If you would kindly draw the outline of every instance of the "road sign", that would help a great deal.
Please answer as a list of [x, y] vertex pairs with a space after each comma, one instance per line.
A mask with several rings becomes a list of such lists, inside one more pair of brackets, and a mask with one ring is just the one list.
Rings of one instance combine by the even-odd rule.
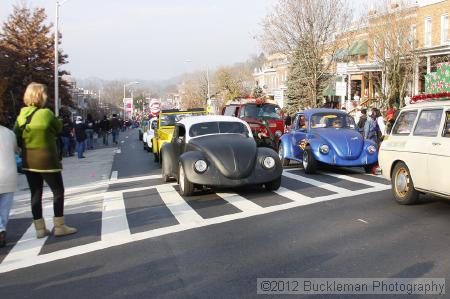
[[336, 69], [336, 73], [340, 75], [344, 75], [347, 74], [347, 63], [337, 63]]
[[336, 95], [339, 96], [346, 96], [347, 94], [347, 83], [345, 82], [336, 82]]
[[155, 115], [159, 113], [161, 109], [161, 102], [157, 99], [151, 99], [150, 103], [149, 104], [150, 110], [153, 115]]

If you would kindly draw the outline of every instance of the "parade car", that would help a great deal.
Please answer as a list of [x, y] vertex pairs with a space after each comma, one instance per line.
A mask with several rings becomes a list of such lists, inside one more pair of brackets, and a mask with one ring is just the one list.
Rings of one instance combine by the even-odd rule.
[[420, 100], [422, 96], [426, 99], [428, 95], [418, 95], [419, 101], [403, 108], [398, 117], [389, 136], [386, 137], [381, 146], [379, 156], [379, 161], [383, 176], [391, 180], [394, 198], [400, 204], [413, 204], [417, 202], [421, 193], [426, 193], [450, 199], [450, 187], [448, 175], [448, 169], [450, 165], [450, 92], [440, 100], [430, 94], [428, 100]]
[[150, 120], [146, 125], [144, 128], [143, 139], [143, 146], [144, 150], [146, 150], [150, 152], [152, 151], [152, 140], [154, 136], [155, 132], [155, 130], [157, 127], [158, 118], [156, 117], [154, 117], [150, 119]]
[[133, 123], [133, 128], [137, 126], [138, 132], [139, 141], [141, 141], [143, 140], [143, 136], [145, 128], [148, 124], [148, 119], [143, 119], [142, 121]]
[[291, 159], [301, 162], [306, 173], [310, 174], [315, 172], [320, 163], [333, 166], [352, 167], [363, 167], [369, 173], [378, 160], [378, 154], [377, 145], [372, 141], [368, 140], [364, 140], [363, 136], [356, 130], [356, 126], [353, 118], [344, 111], [331, 109], [309, 109], [296, 115], [294, 121], [292, 129], [290, 132], [282, 136], [278, 148], [279, 156], [282, 162], [283, 166], [289, 165]]
[[208, 113], [202, 108], [193, 108], [195, 109], [183, 110], [174, 109], [168, 110], [162, 110], [158, 117], [158, 121], [154, 136], [152, 139], [152, 151], [154, 155], [154, 161], [157, 162], [159, 161], [160, 153], [162, 146], [172, 140], [172, 136], [175, 125], [177, 122], [187, 117], [193, 116], [204, 115]]
[[164, 145], [161, 151], [162, 165], [162, 178], [166, 182], [173, 178], [177, 178], [182, 196], [189, 196], [193, 194], [194, 188], [199, 189], [205, 187], [236, 187], [248, 185], [264, 185], [266, 190], [277, 190], [281, 185], [282, 166], [277, 154], [272, 148], [258, 148], [247, 123], [234, 117], [222, 116], [199, 116], [184, 119], [176, 124], [174, 134], [171, 142]]
[[[261, 134], [256, 133], [254, 135], [258, 145], [266, 146], [269, 144], [273, 144], [275, 150], [280, 138], [285, 133], [284, 126], [283, 116], [280, 108], [275, 101], [261, 99], [247, 98], [239, 98], [229, 102], [222, 110], [222, 115], [237, 117], [247, 122], [250, 126], [253, 132], [258, 131], [265, 135], [264, 140], [258, 140], [257, 136], [261, 137]], [[269, 128], [270, 132], [268, 132], [267, 127]]]

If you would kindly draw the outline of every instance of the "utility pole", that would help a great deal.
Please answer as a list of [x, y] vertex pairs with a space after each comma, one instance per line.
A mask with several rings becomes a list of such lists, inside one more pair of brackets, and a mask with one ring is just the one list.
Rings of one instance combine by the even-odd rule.
[[58, 117], [59, 115], [59, 51], [58, 47], [59, 39], [59, 31], [58, 27], [59, 23], [59, 10], [60, 4], [58, 0], [56, 0], [55, 32], [54, 39], [54, 93], [54, 102], [55, 116]]

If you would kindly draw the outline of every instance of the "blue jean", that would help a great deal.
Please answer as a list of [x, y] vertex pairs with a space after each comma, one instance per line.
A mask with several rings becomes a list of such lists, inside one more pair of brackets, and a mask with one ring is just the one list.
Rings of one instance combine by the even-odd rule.
[[113, 130], [112, 131], [113, 143], [118, 143], [119, 130], [117, 129]]
[[94, 130], [92, 129], [86, 129], [85, 131], [87, 138], [87, 149], [93, 149], [93, 138]]
[[63, 143], [63, 154], [64, 156], [68, 156], [70, 152], [70, 139], [71, 138], [62, 136], [61, 138]]
[[78, 155], [78, 159], [79, 158], [83, 157], [83, 154], [85, 150], [85, 141], [78, 142], [77, 140], [76, 149]]
[[0, 194], [0, 232], [2, 231], [6, 231], [6, 227], [9, 219], [9, 214], [12, 206], [14, 194], [13, 192], [9, 192], [11, 193], [6, 193]]

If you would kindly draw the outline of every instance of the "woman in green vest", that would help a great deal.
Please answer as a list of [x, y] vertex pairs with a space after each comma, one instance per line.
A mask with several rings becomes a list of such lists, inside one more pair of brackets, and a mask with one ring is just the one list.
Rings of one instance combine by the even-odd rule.
[[47, 100], [47, 90], [45, 85], [36, 83], [32, 83], [28, 85], [24, 95], [24, 103], [26, 107], [22, 108], [16, 122], [14, 130], [18, 139], [18, 144], [22, 147], [23, 166], [31, 192], [31, 203], [32, 211], [37, 238], [42, 238], [49, 235], [50, 231], [46, 229], [45, 222], [43, 218], [42, 204], [43, 184], [44, 181], [49, 185], [54, 197], [54, 236], [61, 236], [76, 233], [76, 229], [65, 225], [63, 213], [64, 209], [64, 186], [61, 172], [62, 168], [57, 149], [57, 135], [62, 131], [62, 122], [56, 118], [51, 110], [44, 107]]

